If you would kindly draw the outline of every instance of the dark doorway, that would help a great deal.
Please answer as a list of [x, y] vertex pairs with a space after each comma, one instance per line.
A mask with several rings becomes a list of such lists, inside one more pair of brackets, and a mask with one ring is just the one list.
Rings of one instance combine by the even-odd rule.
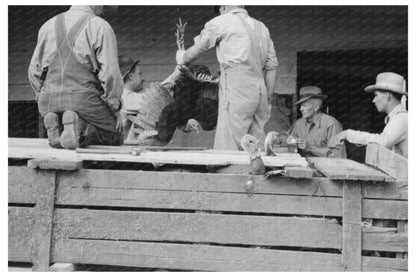
[[[376, 133], [381, 133], [384, 127], [384, 119], [386, 114], [379, 114], [372, 102], [373, 94], [364, 93], [364, 88], [368, 85], [374, 84], [377, 74], [383, 72], [394, 72], [402, 75], [407, 79], [408, 60], [407, 49], [396, 48], [394, 49], [371, 49], [359, 50], [303, 52], [298, 52], [298, 92], [300, 87], [310, 85], [315, 85], [321, 88], [324, 94], [328, 95], [328, 99], [324, 105], [324, 111], [327, 111], [341, 122], [344, 129], [351, 129]], [[347, 152], [348, 158], [361, 162], [365, 161], [365, 147], [352, 144], [347, 144]]]

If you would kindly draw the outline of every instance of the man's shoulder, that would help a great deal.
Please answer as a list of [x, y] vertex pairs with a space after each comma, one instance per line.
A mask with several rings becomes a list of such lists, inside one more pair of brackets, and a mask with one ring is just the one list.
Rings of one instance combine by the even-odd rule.
[[326, 125], [341, 124], [336, 118], [332, 116], [325, 113], [322, 113], [321, 118], [321, 123], [325, 124]]

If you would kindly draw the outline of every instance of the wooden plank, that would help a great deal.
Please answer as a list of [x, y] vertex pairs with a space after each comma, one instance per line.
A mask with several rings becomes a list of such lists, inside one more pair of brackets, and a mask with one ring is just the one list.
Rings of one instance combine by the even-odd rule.
[[408, 201], [397, 201], [379, 200], [367, 199], [363, 201], [362, 210], [363, 218], [380, 219], [405, 220], [408, 219]]
[[72, 263], [55, 263], [49, 267], [49, 271], [54, 272], [71, 272], [75, 271], [75, 265]]
[[361, 185], [348, 183], [346, 182], [344, 185], [343, 208], [342, 247], [342, 262], [346, 271], [361, 271], [361, 258], [362, 242], [361, 229], [362, 207]]
[[[139, 156], [120, 154], [97, 154], [77, 153], [73, 150], [57, 149], [49, 147], [47, 143], [47, 139], [21, 139], [9, 138], [8, 158], [30, 159], [34, 158], [59, 159], [74, 159], [100, 161], [108, 161], [131, 162], [143, 163], [164, 164], [204, 165], [209, 166], [216, 166], [234, 164], [249, 164], [250, 162], [248, 154], [244, 155], [235, 155], [223, 154], [209, 155], [202, 153], [177, 151], [161, 152], [154, 152], [148, 151], [143, 153]], [[265, 165], [270, 167], [297, 166], [302, 166], [307, 167], [308, 165], [305, 159], [300, 157], [295, 159], [291, 158], [267, 157], [262, 157]], [[34, 147], [34, 141], [40, 142], [42, 145]]]
[[[33, 271], [47, 271], [50, 263], [50, 253], [51, 243], [52, 227], [55, 193], [56, 172], [41, 171], [37, 171], [37, 175], [42, 177], [35, 181], [38, 188], [37, 191], [37, 198], [34, 212], [35, 218], [35, 223], [33, 231]], [[49, 177], [49, 182], [43, 182], [43, 176]]]
[[299, 167], [285, 167], [285, 175], [286, 177], [295, 178], [312, 178], [313, 174], [313, 170], [309, 169], [311, 168]]
[[[398, 221], [397, 224], [397, 232], [401, 235], [405, 235], [405, 236], [407, 240], [408, 232], [408, 221]], [[407, 250], [406, 251], [406, 253], [397, 253], [396, 256], [397, 258], [408, 259], [408, 255]], [[406, 245], [406, 249], [407, 249], [407, 243]]]
[[383, 251], [396, 252], [408, 252], [408, 239], [407, 234], [399, 233], [363, 233], [362, 244], [362, 249], [365, 250]]
[[34, 224], [34, 209], [26, 207], [8, 207], [8, 261], [15, 262], [31, 262], [32, 260], [31, 253], [32, 255], [32, 236]]
[[28, 161], [28, 167], [32, 169], [40, 169], [59, 170], [63, 170], [72, 171], [80, 169], [83, 167], [83, 161], [81, 160], [73, 160], [51, 159], [33, 159]]
[[[130, 188], [121, 187], [119, 183], [114, 183], [113, 187], [102, 187], [98, 184], [89, 184], [86, 188], [84, 180], [79, 180], [70, 186], [64, 186], [58, 185], [56, 203], [62, 205], [107, 206], [164, 209], [201, 210], [228, 212], [243, 212], [302, 215], [342, 216], [342, 199], [330, 197], [297, 196], [283, 195], [258, 194], [255, 186], [253, 194], [212, 192], [188, 191], [167, 190], [156, 187], [152, 189]], [[401, 219], [407, 219], [407, 202], [402, 201], [376, 200], [364, 200], [363, 217], [368, 218]]]
[[391, 180], [391, 177], [383, 173], [363, 164], [348, 159], [334, 158], [330, 158], [312, 157], [307, 159], [313, 166], [327, 177], [333, 180], [357, 180], [376, 181], [380, 181]]
[[375, 143], [369, 143], [366, 148], [366, 154], [365, 163], [374, 166], [379, 169], [385, 172], [394, 178], [400, 180], [407, 180], [408, 176], [408, 159], [386, 148]]
[[362, 259], [362, 271], [372, 271], [370, 272], [379, 271], [408, 271], [408, 264], [407, 260], [390, 258], [371, 257], [367, 257], [363, 256]]
[[339, 254], [316, 253], [312, 252], [292, 251], [236, 247], [229, 247], [210, 245], [169, 243], [136, 242], [80, 240], [70, 239], [61, 241], [55, 245], [53, 252], [53, 260], [64, 262], [99, 264], [142, 267], [187, 270], [220, 271], [342, 271]]
[[[91, 201], [99, 197], [98, 194], [115, 204], [122, 205], [126, 192], [136, 193], [136, 191], [147, 190], [206, 192], [241, 193], [245, 193], [244, 184], [249, 180], [253, 180], [255, 196], [262, 194], [295, 195], [303, 195], [311, 197], [342, 197], [342, 184], [330, 180], [326, 178], [294, 179], [283, 177], [271, 177], [266, 180], [262, 177], [243, 175], [173, 172], [146, 172], [118, 170], [98, 170], [82, 169], [75, 172], [61, 172], [58, 177], [58, 191], [66, 191], [68, 197], [73, 193], [82, 194], [76, 191], [85, 191], [80, 198], [80, 202], [88, 196]], [[36, 203], [36, 186], [32, 180], [36, 177], [36, 172], [26, 167], [18, 166], [8, 166], [8, 197], [9, 203]], [[396, 199], [407, 199], [407, 189], [402, 193], [402, 183], [363, 183], [363, 196], [369, 198]], [[385, 209], [383, 202], [363, 202], [363, 214], [364, 218], [378, 217], [383, 218], [394, 217], [391, 219], [408, 219], [405, 209], [407, 201], [392, 202], [394, 213]], [[113, 190], [114, 197], [108, 199], [105, 190]], [[42, 182], [46, 182], [48, 178], [44, 176]], [[117, 197], [121, 198], [119, 202], [114, 202]], [[90, 191], [95, 193], [85, 194]], [[136, 202], [130, 201], [132, 205]]]
[[56, 209], [56, 227], [54, 231], [55, 241], [60, 237], [76, 239], [93, 239], [149, 241], [192, 242], [226, 244], [230, 245], [237, 244], [247, 245], [290, 246], [339, 249], [341, 245], [341, 227], [336, 221], [323, 218], [303, 218], [256, 216], [231, 215], [200, 213], [178, 213], [158, 212], [89, 210]]
[[8, 270], [8, 272], [32, 272], [32, 268], [30, 267], [10, 267], [9, 265]]

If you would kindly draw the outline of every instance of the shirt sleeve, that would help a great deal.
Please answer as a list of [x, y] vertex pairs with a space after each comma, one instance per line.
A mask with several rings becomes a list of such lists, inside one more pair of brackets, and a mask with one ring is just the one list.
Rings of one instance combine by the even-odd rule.
[[374, 142], [387, 148], [391, 149], [393, 146], [401, 141], [404, 131], [407, 130], [407, 115], [398, 115], [393, 117], [390, 121], [386, 126], [381, 134], [373, 134], [371, 133], [352, 130], [346, 130], [346, 138], [349, 142], [366, 145], [371, 142]]
[[216, 24], [216, 21], [212, 20], [205, 24], [204, 28], [199, 35], [194, 38], [194, 43], [197, 47], [203, 51], [206, 51], [210, 49], [215, 47], [217, 43], [221, 38], [220, 30], [219, 29], [218, 24]]
[[41, 50], [45, 48], [45, 39], [43, 36], [42, 28], [41, 28], [38, 35], [38, 40], [31, 60], [28, 69], [28, 76], [29, 82], [35, 95], [36, 102], [38, 100], [39, 94], [43, 86], [44, 81], [46, 77], [47, 72], [47, 68], [43, 68], [42, 61], [42, 52]]
[[278, 67], [278, 62], [276, 53], [273, 41], [272, 40], [270, 37], [269, 32], [267, 32], [268, 38], [268, 47], [267, 56], [264, 69], [267, 71], [268, 70], [276, 70]]
[[109, 26], [104, 29], [101, 40], [101, 44], [98, 48], [96, 54], [97, 59], [99, 67], [98, 77], [100, 81], [104, 91], [103, 99], [112, 109], [116, 111], [120, 109], [121, 103], [121, 97], [123, 90], [123, 81], [118, 64], [117, 43], [116, 37], [112, 29]]

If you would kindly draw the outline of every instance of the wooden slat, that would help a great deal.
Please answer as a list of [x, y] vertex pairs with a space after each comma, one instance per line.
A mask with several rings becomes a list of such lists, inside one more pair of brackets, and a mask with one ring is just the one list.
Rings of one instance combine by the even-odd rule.
[[196, 213], [181, 213], [126, 211], [112, 211], [56, 209], [56, 234], [64, 234], [67, 238], [94, 239], [114, 239], [118, 240], [190, 242], [255, 245], [284, 246], [296, 246], [320, 248], [332, 248], [339, 249], [341, 245], [341, 227], [336, 221], [322, 218], [301, 218], [233, 215], [227, 215]]
[[[215, 166], [234, 164], [249, 164], [250, 162], [248, 154], [244, 155], [240, 155], [218, 154], [212, 155], [201, 153], [181, 151], [157, 152], [145, 152], [138, 156], [123, 154], [96, 154], [76, 153], [72, 150], [56, 149], [49, 147], [47, 143], [47, 139], [23, 139], [9, 138], [8, 158], [17, 158], [62, 159], [74, 159], [100, 161], [109, 161], [130, 162], [145, 163], [168, 164], [198, 165]], [[275, 167], [283, 167], [288, 165], [295, 166], [302, 166], [307, 167], [308, 165], [305, 159], [301, 157], [288, 159], [276, 157], [262, 157], [266, 166]]]
[[408, 176], [408, 159], [386, 148], [375, 143], [371, 143], [367, 145], [365, 163], [374, 166], [379, 169], [385, 172], [391, 176], [396, 179], [403, 180], [407, 180]]
[[307, 160], [314, 165], [313, 166], [327, 177], [333, 180], [355, 180], [378, 181], [391, 180], [391, 177], [383, 173], [363, 164], [348, 159], [334, 158], [330, 158], [312, 157]]
[[54, 247], [53, 256], [53, 261], [70, 261], [74, 263], [84, 263], [158, 268], [186, 270], [221, 271], [341, 271], [340, 254], [333, 254], [293, 251], [216, 246], [210, 245], [195, 245], [171, 243], [108, 241], [78, 240], [72, 239], [62, 241]]
[[32, 255], [32, 236], [34, 224], [34, 209], [25, 207], [9, 207], [8, 210], [8, 260], [15, 262], [31, 262], [32, 260], [31, 253]]
[[357, 184], [345, 183], [344, 186], [343, 207], [342, 246], [342, 262], [346, 271], [361, 271], [361, 258], [362, 242], [361, 229], [362, 205], [361, 184]]
[[364, 233], [362, 240], [362, 249], [365, 250], [383, 251], [396, 252], [408, 252], [408, 239], [407, 234], [399, 233]]
[[[326, 178], [296, 179], [281, 177], [271, 177], [266, 180], [262, 177], [243, 175], [173, 172], [145, 172], [117, 170], [100, 170], [83, 169], [72, 173], [60, 173], [59, 178], [59, 187], [70, 186], [74, 183], [85, 187], [114, 189], [116, 184], [119, 189], [149, 189], [210, 192], [232, 192], [245, 193], [243, 186], [249, 179], [253, 180], [256, 194], [283, 194], [315, 196], [342, 197], [342, 184], [338, 181], [332, 181]], [[31, 180], [35, 173], [26, 167], [8, 166], [9, 202], [22, 203], [34, 203], [33, 183]], [[362, 191], [364, 198], [400, 199], [407, 200], [407, 183], [395, 182], [377, 182], [373, 183], [364, 183]]]
[[28, 161], [28, 167], [32, 169], [41, 169], [46, 170], [44, 169], [55, 170], [65, 170], [72, 171], [80, 169], [83, 167], [83, 161], [81, 160], [73, 160], [51, 159], [33, 159]]
[[[397, 232], [401, 235], [405, 235], [407, 241], [408, 231], [408, 221], [398, 221], [397, 224]], [[397, 258], [408, 259], [408, 254], [406, 249], [406, 252], [407, 253], [397, 253], [396, 256]], [[407, 248], [407, 242], [406, 244], [406, 248]]]
[[407, 271], [408, 269], [408, 264], [407, 260], [390, 258], [368, 257], [362, 257], [362, 271]]
[[362, 210], [363, 218], [380, 219], [405, 220], [408, 219], [408, 201], [397, 201], [379, 200], [367, 199], [363, 201]]
[[[33, 231], [33, 255], [32, 257], [34, 266], [33, 267], [33, 271], [47, 271], [49, 267], [52, 229], [53, 215], [55, 195], [55, 185], [56, 173], [48, 171], [37, 171], [37, 175], [42, 177], [34, 179], [37, 185], [36, 204], [34, 211], [35, 221]], [[45, 176], [50, 179], [46, 182], [43, 182]]]

